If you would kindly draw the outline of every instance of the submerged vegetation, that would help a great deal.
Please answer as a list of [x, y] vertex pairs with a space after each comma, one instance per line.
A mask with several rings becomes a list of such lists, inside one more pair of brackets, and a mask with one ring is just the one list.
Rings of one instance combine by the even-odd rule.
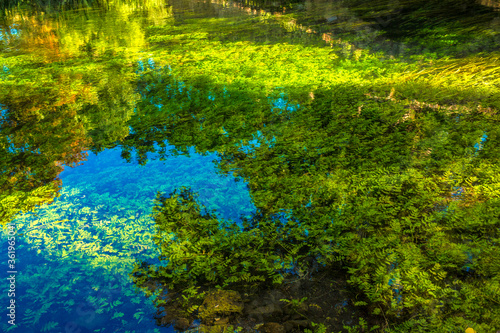
[[[149, 53], [139, 53], [131, 38], [120, 40], [69, 29], [44, 35], [57, 46], [33, 56], [21, 32], [19, 39], [10, 31], [3, 40], [1, 61], [4, 67], [0, 83], [2, 162], [2, 224], [12, 220], [19, 210], [28, 211], [58, 195], [60, 165], [73, 166], [84, 160], [87, 149], [99, 154], [106, 149], [118, 147], [124, 160], [152, 167], [151, 154], [167, 160], [174, 155], [213, 154], [218, 172], [245, 180], [256, 209], [252, 214], [234, 209], [232, 219], [221, 219], [216, 206], [205, 207], [189, 183], [167, 189], [159, 183], [153, 214], [155, 228], [137, 217], [136, 212], [147, 214], [151, 206], [132, 208], [129, 219], [106, 217], [90, 206], [78, 208], [76, 220], [63, 215], [61, 211], [74, 209], [56, 200], [49, 220], [43, 220], [47, 208], [39, 208], [40, 220], [21, 223], [19, 232], [33, 235], [34, 243], [59, 258], [84, 251], [91, 266], [109, 268], [125, 261], [133, 282], [155, 301], [157, 322], [184, 331], [197, 325], [200, 332], [229, 330], [273, 332], [454, 332], [472, 328], [479, 332], [492, 332], [500, 326], [500, 262], [499, 239], [500, 223], [499, 140], [500, 65], [498, 11], [467, 0], [450, 5], [459, 7], [447, 15], [436, 1], [426, 1], [420, 12], [417, 0], [397, 4], [357, 2], [333, 5], [319, 2], [289, 2], [254, 12], [259, 4], [205, 3], [165, 10], [162, 19], [153, 16], [152, 23], [129, 25]], [[129, 203], [124, 198], [138, 189], [122, 184], [125, 192], [104, 199], [89, 187], [90, 202], [113, 201], [118, 210]], [[211, 7], [211, 18], [195, 17], [196, 8]], [[238, 208], [244, 202], [228, 191], [225, 199]], [[464, 20], [462, 7], [474, 9], [474, 19]], [[432, 12], [436, 20], [424, 27], [421, 19]], [[146, 257], [128, 258], [125, 253], [149, 251]], [[247, 4], [250, 14], [236, 14]], [[117, 310], [113, 317], [116, 323], [124, 314]], [[112, 219], [112, 228], [102, 223]]]
[[[251, 208], [243, 183], [235, 183], [230, 179], [214, 174], [210, 156], [195, 159], [186, 157], [172, 158], [167, 161], [150, 161], [147, 169], [136, 164], [120, 163], [119, 149], [103, 152], [97, 157], [91, 154], [85, 164], [74, 170], [65, 170], [63, 180], [64, 186], [54, 203], [40, 207], [35, 213], [26, 214], [15, 219], [18, 238], [24, 239], [16, 245], [21, 275], [16, 280], [21, 290], [17, 293], [16, 301], [21, 311], [18, 315], [18, 327], [35, 332], [44, 332], [43, 327], [50, 322], [59, 324], [51, 331], [62, 330], [70, 319], [81, 329], [100, 330], [107, 319], [105, 332], [113, 327], [138, 332], [144, 331], [154, 307], [134, 292], [134, 287], [127, 278], [137, 259], [154, 260], [158, 253], [153, 242], [154, 224], [149, 216], [156, 191], [169, 192], [182, 185], [188, 185], [200, 192], [205, 206], [218, 210], [219, 215], [230, 218], [238, 217], [232, 206], [249, 213]], [[160, 187], [156, 181], [166, 172], [171, 176]], [[2, 302], [8, 301], [7, 294], [2, 294], [0, 298]], [[8, 331], [7, 323], [2, 323], [1, 330]], [[36, 311], [39, 303], [44, 305], [43, 311]], [[224, 199], [224, 195], [229, 195], [231, 199]], [[210, 194], [204, 189], [211, 188]], [[190, 176], [196, 171], [196, 177]]]
[[[263, 35], [260, 42], [232, 41], [230, 29], [213, 28], [197, 19], [178, 27], [150, 27], [147, 37], [157, 55], [146, 69], [139, 87], [144, 87], [143, 98], [130, 122], [134, 133], [123, 141], [124, 146], [165, 140], [183, 150], [193, 143], [201, 151], [216, 151], [221, 155], [220, 170], [240, 174], [247, 180], [258, 212], [237, 231], [236, 226], [214, 225], [213, 217], [200, 215], [190, 195], [184, 192], [160, 198], [157, 214], [158, 233], [155, 238], [167, 265], [155, 268], [144, 263], [135, 267], [135, 280], [143, 288], [148, 277], [170, 291], [156, 303], [166, 308], [162, 323], [194, 320], [210, 290], [255, 291], [246, 302], [262, 298], [263, 290], [284, 292], [284, 286], [340, 265], [352, 293], [349, 308], [358, 307], [366, 314], [355, 321], [359, 328], [390, 331], [443, 331], [471, 327], [487, 331], [496, 327], [499, 259], [495, 249], [498, 243], [498, 182], [494, 176], [498, 171], [498, 151], [492, 143], [498, 135], [498, 75], [484, 76], [486, 84], [477, 85], [477, 74], [499, 72], [497, 53], [484, 56], [469, 55], [467, 59], [426, 59], [426, 55], [412, 56], [413, 60], [391, 59], [363, 50], [346, 54], [346, 43], [340, 51], [294, 43], [294, 32], [283, 37], [290, 44], [278, 44]], [[304, 329], [296, 315], [272, 310], [261, 314], [265, 321]], [[245, 324], [252, 309], [248, 308], [242, 314], [228, 314], [223, 322]], [[339, 328], [339, 323], [332, 324], [325, 316], [319, 320], [331, 330]], [[248, 244], [255, 244], [259, 252], [249, 251]], [[209, 326], [217, 323], [202, 320], [202, 325]], [[275, 308], [283, 309], [285, 305], [273, 303]], [[254, 149], [244, 149], [251, 142]]]

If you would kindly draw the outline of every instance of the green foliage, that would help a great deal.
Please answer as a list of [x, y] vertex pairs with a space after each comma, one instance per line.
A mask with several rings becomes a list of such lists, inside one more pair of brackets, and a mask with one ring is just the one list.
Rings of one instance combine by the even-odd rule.
[[446, 58], [432, 61], [424, 67], [413, 70], [408, 70], [395, 75], [393, 79], [374, 89], [379, 92], [388, 91], [394, 86], [399, 96], [411, 100], [415, 99], [419, 101], [441, 105], [442, 109], [450, 105], [458, 109], [457, 104], [462, 107], [469, 106], [468, 110], [475, 108], [478, 104], [482, 105], [485, 114], [492, 113], [491, 108], [498, 109], [500, 105], [496, 97], [499, 93], [499, 68], [500, 56], [498, 52], [493, 52], [488, 54], [472, 55], [464, 58], [454, 59]]
[[[340, 263], [348, 270], [345, 278], [358, 296], [352, 303], [371, 316], [346, 329], [351, 332], [382, 330], [389, 332], [449, 331], [471, 326], [486, 332], [499, 327], [499, 183], [498, 54], [476, 55], [461, 59], [435, 59], [458, 43], [454, 53], [467, 53], [496, 44], [497, 33], [464, 28], [435, 15], [427, 25], [418, 24], [432, 6], [413, 1], [405, 4], [405, 14], [394, 18], [396, 27], [413, 30], [406, 39], [388, 28], [362, 35], [356, 30], [337, 36], [310, 33], [297, 14], [263, 15], [249, 19], [231, 18], [186, 20], [183, 24], [168, 18], [163, 26], [148, 26], [144, 36], [159, 67], [144, 70], [139, 77], [131, 73], [130, 54], [121, 54], [102, 46], [92, 34], [77, 39], [78, 56], [61, 63], [48, 56], [32, 59], [23, 55], [2, 58], [16, 75], [2, 75], [0, 101], [9, 107], [9, 125], [2, 129], [1, 148], [7, 149], [11, 135], [15, 150], [30, 144], [31, 150], [6, 154], [0, 162], [9, 171], [2, 174], [1, 221], [6, 221], [21, 209], [27, 211], [56, 192], [54, 160], [77, 164], [87, 143], [96, 152], [120, 143], [124, 146], [123, 157], [130, 159], [134, 149], [142, 165], [148, 163], [147, 152], [157, 151], [166, 156], [166, 141], [176, 146], [177, 153], [186, 153], [192, 145], [201, 153], [218, 152], [220, 172], [237, 174], [247, 181], [257, 212], [239, 224], [218, 219], [213, 211], [205, 212], [186, 187], [157, 197], [154, 216], [156, 231], [134, 213], [147, 211], [146, 204], [127, 205], [139, 195], [99, 194], [86, 187], [89, 198], [68, 206], [56, 201], [51, 210], [41, 206], [37, 220], [19, 219], [19, 232], [29, 234], [27, 241], [41, 253], [63, 260], [85, 254], [91, 267], [114, 272], [131, 269], [133, 260], [127, 254], [145, 251], [151, 260], [153, 241], [165, 266], [150, 265], [145, 261], [135, 264], [133, 281], [155, 299], [157, 307], [175, 304], [181, 314], [193, 319], [212, 290], [246, 290], [253, 294], [272, 286], [313, 276], [323, 264], [327, 269]], [[382, 36], [413, 43], [409, 50], [400, 51], [406, 58], [390, 58], [390, 52], [374, 52], [356, 47], [371, 37], [378, 42]], [[54, 302], [49, 289], [35, 284], [27, 293], [49, 300], [39, 311], [28, 309], [23, 320], [36, 325]], [[119, 323], [125, 318], [122, 301], [113, 302], [91, 295], [86, 299]], [[380, 8], [366, 7], [362, 1], [351, 5], [359, 29], [387, 12]], [[70, 129], [63, 140], [46, 140], [47, 133], [59, 125]], [[259, 141], [248, 154], [241, 148], [257, 137]], [[435, 13], [442, 13], [450, 3], [436, 4]], [[482, 19], [494, 17], [473, 5]], [[109, 203], [105, 218], [95, 216]], [[51, 280], [52, 285], [64, 278], [62, 273]], [[272, 105], [280, 97], [284, 108]], [[135, 83], [142, 98], [132, 93]], [[61, 294], [73, 286], [60, 286]], [[389, 10], [391, 16], [400, 9], [395, 7]], [[33, 267], [32, 276], [41, 276]], [[417, 50], [425, 44], [429, 51]], [[77, 191], [61, 195], [76, 196]]]
[[27, 212], [35, 210], [40, 205], [43, 203], [50, 203], [53, 199], [53, 195], [56, 190], [53, 185], [48, 185], [42, 187], [36, 188], [29, 192], [21, 191], [14, 191], [9, 194], [0, 196], [0, 225], [4, 226], [15, 218], [19, 211]]
[[[453, 114], [438, 114], [423, 109], [407, 121], [401, 121], [406, 111], [402, 105], [373, 101], [363, 97], [363, 90], [351, 85], [338, 85], [326, 90], [317, 90], [313, 101], [290, 116], [290, 122], [273, 122], [263, 131], [266, 138], [278, 132], [273, 147], [260, 147], [246, 157], [237, 155], [237, 148], [220, 141], [207, 141], [226, 151], [220, 165], [225, 170], [237, 170], [248, 179], [260, 213], [248, 220], [241, 231], [207, 215], [200, 215], [188, 191], [161, 198], [156, 219], [160, 227], [157, 241], [169, 264], [158, 269], [136, 266], [137, 281], [144, 286], [147, 276], [163, 280], [168, 290], [197, 290], [198, 286], [235, 288], [238, 283], [247, 283], [241, 277], [248, 272], [260, 279], [259, 270], [249, 270], [256, 262], [269, 268], [270, 275], [280, 270], [279, 265], [272, 266], [269, 259], [278, 260], [295, 269], [299, 277], [312, 273], [307, 263], [311, 258], [327, 265], [342, 261], [349, 270], [348, 282], [364, 295], [357, 306], [376, 307], [373, 315], [382, 316], [392, 323], [424, 322], [429, 330], [445, 320], [451, 328], [459, 323], [461, 313], [466, 313], [473, 323], [489, 322], [490, 327], [496, 325], [494, 317], [488, 314], [497, 302], [498, 292], [495, 279], [498, 257], [490, 248], [498, 242], [498, 218], [491, 215], [498, 213], [497, 179], [475, 176], [479, 171], [493, 176], [498, 168], [489, 145], [472, 156], [469, 148], [481, 134], [478, 127], [495, 136], [499, 128], [477, 111], [462, 115], [459, 123]], [[465, 275], [463, 269], [467, 250], [481, 257], [481, 261], [473, 263], [474, 277]], [[293, 209], [293, 215], [281, 226], [273, 217], [280, 213], [280, 209]], [[477, 294], [486, 295], [486, 288], [495, 297], [482, 297], [482, 306], [473, 306], [471, 301]], [[466, 188], [460, 201], [452, 200], [453, 188]], [[237, 244], [255, 244], [259, 254], [246, 247]], [[210, 253], [210, 260], [201, 260], [202, 253]], [[254, 237], [257, 229], [264, 244]], [[262, 252], [268, 255], [267, 261], [259, 259]], [[441, 208], [447, 205], [450, 213], [445, 215]], [[217, 134], [204, 132], [207, 140]], [[309, 130], [314, 130], [315, 136], [306, 135]], [[242, 249], [249, 257], [239, 253], [237, 249]], [[311, 208], [303, 207], [309, 200]], [[381, 326], [372, 325], [374, 331]], [[314, 208], [315, 218], [310, 217]]]
[[279, 300], [287, 303], [293, 307], [295, 307], [297, 308], [307, 300], [307, 297], [303, 297], [303, 298], [299, 300], [300, 299], [290, 299], [292, 300], [284, 299]]
[[290, 299], [292, 300], [284, 299], [280, 299], [280, 301], [287, 303], [287, 305], [291, 307], [292, 311], [298, 314], [303, 317], [308, 318], [303, 314], [301, 313], [303, 304], [306, 304], [304, 303], [307, 299], [307, 297], [304, 297], [300, 299]]
[[269, 250], [278, 248], [278, 242], [267, 234], [271, 229], [258, 229], [254, 226], [247, 225], [242, 231], [236, 223], [221, 221], [208, 212], [202, 213], [190, 189], [183, 188], [166, 196], [158, 195], [154, 213], [157, 231], [153, 239], [161, 252], [160, 260], [166, 260], [166, 265], [155, 268], [144, 263], [136, 264], [133, 274], [135, 283], [140, 287], [144, 287], [149, 279], [166, 281], [165, 287], [172, 293], [181, 293], [177, 300], [187, 305], [204, 296], [198, 290], [200, 285], [211, 288], [218, 286], [241, 289], [265, 283], [281, 283], [284, 277], [275, 270], [280, 266], [279, 261], [291, 260], [288, 256], [280, 253], [273, 253]]
[[304, 332], [307, 333], [325, 333], [327, 332], [327, 328], [323, 324], [319, 323], [320, 324], [312, 322], [311, 323], [311, 324], [314, 329], [315, 330], [305, 329]]
[[364, 318], [360, 317], [359, 319], [358, 317], [359, 323], [359, 324], [352, 326], [343, 326], [344, 329], [346, 329], [346, 332], [351, 333], [370, 332], [375, 331], [381, 328], [377, 325], [373, 326], [370, 327]]

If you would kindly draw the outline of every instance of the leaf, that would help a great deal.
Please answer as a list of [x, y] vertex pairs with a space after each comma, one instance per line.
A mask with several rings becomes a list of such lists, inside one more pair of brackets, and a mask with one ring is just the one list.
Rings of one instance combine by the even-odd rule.
[[138, 312], [137, 312], [133, 315], [136, 320], [139, 320], [139, 318], [142, 318], [144, 314], [144, 312], [140, 311]]
[[59, 324], [57, 322], [51, 321], [49, 322], [43, 326], [42, 331], [43, 332], [49, 332], [54, 330]]
[[113, 307], [118, 306], [124, 303], [119, 300], [118, 300], [112, 303], [112, 305]]
[[115, 312], [111, 319], [119, 318], [124, 316], [124, 313], [120, 312]]
[[139, 297], [135, 297], [131, 299], [131, 302], [136, 304], [140, 304], [141, 303], [141, 299]]

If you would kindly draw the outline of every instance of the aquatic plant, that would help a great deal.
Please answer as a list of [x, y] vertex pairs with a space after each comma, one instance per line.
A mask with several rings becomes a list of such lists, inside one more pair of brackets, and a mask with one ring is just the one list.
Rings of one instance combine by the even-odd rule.
[[[111, 61], [112, 54], [97, 54], [90, 43], [83, 68], [96, 70], [92, 62], [101, 56], [115, 68], [108, 80], [116, 86], [120, 75], [128, 72], [140, 98], [133, 109], [121, 104], [125, 121], [116, 120], [114, 132], [98, 137], [107, 128], [92, 132], [95, 152], [122, 143], [122, 157], [152, 166], [150, 153], [159, 153], [159, 159], [169, 159], [168, 145], [175, 145], [172, 154], [204, 154], [216, 163], [220, 174], [233, 174], [246, 181], [257, 211], [238, 224], [235, 218], [223, 219], [195, 198], [195, 191], [209, 197], [210, 190], [190, 190], [147, 185], [147, 191], [159, 190], [155, 210], [156, 229], [133, 213], [147, 211], [144, 202], [124, 208], [139, 197], [134, 188], [121, 183], [128, 193], [96, 194], [94, 189], [85, 187], [77, 210], [69, 210], [76, 220], [41, 210], [39, 223], [21, 223], [21, 231], [33, 236], [33, 244], [61, 257], [69, 255], [55, 245], [57, 240], [74, 250], [86, 253], [92, 265], [118, 271], [116, 261], [123, 260], [129, 270], [135, 259], [133, 277], [138, 286], [154, 299], [158, 308], [166, 307], [181, 318], [194, 320], [207, 296], [216, 290], [245, 290], [254, 297], [263, 291], [337, 270], [355, 295], [346, 303], [349, 310], [360, 308], [365, 314], [346, 329], [406, 332], [417, 326], [430, 330], [451, 330], [468, 325], [486, 331], [498, 326], [498, 220], [500, 188], [498, 178], [498, 100], [496, 54], [490, 54], [486, 62], [474, 55], [466, 59], [438, 59], [436, 54], [426, 52], [404, 59], [385, 51], [360, 50], [347, 39], [335, 42], [332, 36], [305, 32], [299, 27], [282, 21], [284, 16], [260, 15], [249, 20], [227, 18], [187, 20], [181, 26], [168, 19], [164, 26], [149, 26], [145, 34], [152, 55]], [[71, 87], [89, 102], [80, 111], [96, 117], [84, 125], [89, 132], [97, 126], [106, 108], [91, 99], [97, 94], [108, 99], [116, 90], [101, 82], [96, 90], [85, 90], [76, 73]], [[125, 258], [124, 252], [150, 251], [139, 244], [155, 241], [159, 248], [154, 264], [152, 258]], [[88, 298], [89, 303], [101, 305], [115, 323], [121, 323], [127, 312], [117, 304], [112, 309], [97, 299]], [[102, 210], [88, 201], [114, 205], [102, 225], [95, 215]], [[267, 35], [266, 24], [288, 27]], [[374, 19], [378, 14], [359, 9], [358, 15]], [[457, 35], [443, 37], [439, 44], [454, 43]], [[24, 141], [9, 152], [14, 154], [26, 149]], [[216, 194], [230, 201], [234, 193]], [[46, 116], [40, 107], [32, 116]], [[69, 104], [67, 99], [55, 98], [56, 103]], [[53, 83], [54, 79], [44, 73], [42, 77]], [[10, 149], [10, 143], [4, 138], [3, 146]], [[55, 72], [65, 71], [53, 63]], [[192, 170], [203, 169], [197, 163]]]
[[[425, 321], [429, 325], [445, 322], [449, 328], [459, 324], [460, 318], [443, 317], [444, 311], [455, 313], [458, 305], [480, 292], [472, 277], [464, 279], [462, 267], [467, 258], [467, 248], [471, 246], [483, 256], [485, 265], [470, 259], [482, 272], [477, 279], [489, 282], [487, 292], [495, 291], [494, 271], [488, 263], [498, 260], [492, 252], [484, 252], [488, 246], [477, 238], [466, 247], [464, 241], [471, 231], [456, 223], [473, 209], [479, 225], [485, 226], [489, 218], [479, 212], [496, 211], [498, 190], [489, 193], [490, 201], [478, 193], [491, 186], [497, 190], [497, 181], [471, 176], [481, 170], [489, 175], [496, 172], [494, 152], [496, 148], [488, 145], [491, 133], [499, 133], [496, 124], [488, 120], [496, 115], [482, 113], [480, 108], [460, 111], [460, 121], [456, 122], [457, 112], [438, 113], [429, 107], [409, 108], [405, 104], [389, 98], [384, 101], [368, 96], [369, 87], [342, 82], [314, 90], [314, 98], [296, 95], [300, 107], [289, 115], [289, 120], [273, 121], [273, 109], [257, 101], [264, 99], [266, 91], [243, 94], [232, 77], [225, 87], [233, 99], [254, 101], [261, 118], [263, 132], [274, 137], [273, 143], [262, 144], [244, 155], [239, 152], [241, 138], [251, 141], [244, 122], [238, 121], [241, 131], [226, 130], [232, 135], [195, 126], [197, 119], [213, 119], [212, 128], [220, 128], [240, 117], [240, 113], [228, 113], [223, 123], [214, 116], [218, 109], [206, 108], [189, 118], [186, 110], [198, 110], [186, 95], [176, 93], [175, 100], [178, 104], [167, 107], [169, 118], [163, 118], [163, 129], [155, 130], [155, 138], [165, 139], [179, 147], [186, 144], [186, 135], [198, 139], [200, 149], [224, 151], [218, 164], [223, 172], [235, 172], [247, 179], [258, 211], [247, 223], [247, 229], [229, 232], [209, 215], [199, 215], [197, 206], [187, 192], [174, 193], [160, 198], [156, 219], [161, 231], [156, 238], [165, 259], [170, 258], [166, 266], [154, 267], [145, 263], [136, 265], [133, 278], [148, 294], [147, 281], [164, 281], [165, 288], [175, 291], [166, 303], [160, 295], [156, 306], [172, 306], [184, 317], [193, 319], [206, 291], [212, 288], [248, 289], [250, 281], [254, 292], [269, 285], [267, 281], [279, 272], [285, 280], [314, 275], [313, 267], [341, 262], [348, 268], [348, 282], [363, 292], [353, 306], [369, 308], [372, 328], [392, 325], [410, 327], [413, 323]], [[269, 256], [263, 261], [259, 254], [246, 249], [241, 255], [231, 243], [234, 233], [246, 241], [253, 241], [251, 230], [257, 230], [265, 243], [259, 248]], [[147, 82], [155, 98], [161, 97], [165, 107], [173, 98], [158, 88], [180, 80], [183, 70]], [[211, 79], [187, 76], [181, 80], [191, 86], [192, 94], [205, 95]], [[491, 318], [462, 306], [459, 311], [467, 311], [471, 322], [478, 327]], [[449, 200], [457, 186], [470, 188], [470, 196], [455, 202]], [[282, 229], [272, 216], [283, 209], [293, 210]], [[167, 129], [183, 117], [190, 124], [181, 135]], [[497, 243], [497, 219], [488, 228], [489, 244]], [[241, 267], [231, 262], [233, 256], [251, 255]], [[444, 215], [435, 206], [447, 202], [454, 215]], [[220, 107], [231, 104], [231, 99], [214, 99]], [[270, 267], [267, 279], [260, 272], [260, 267]], [[205, 106], [211, 99], [201, 97], [197, 103]], [[212, 260], [202, 260], [201, 254], [211, 253]], [[148, 112], [142, 112], [141, 119], [148, 119]], [[450, 175], [454, 175], [453, 186], [448, 181]], [[142, 132], [137, 126], [136, 134], [139, 138]], [[269, 265], [271, 258], [276, 265]]]
[[[231, 185], [244, 186], [224, 177], [215, 177], [208, 157], [199, 159], [180, 157], [167, 162], [152, 160], [147, 171], [137, 165], [121, 162], [119, 150], [115, 149], [96, 156], [92, 154], [88, 162], [77, 169], [65, 171], [62, 175], [64, 185], [58, 198], [50, 205], [43, 205], [34, 213], [22, 214], [15, 221], [18, 239], [25, 239], [16, 246], [21, 265], [31, 257], [29, 268], [21, 268], [16, 282], [27, 288], [17, 295], [17, 301], [29, 312], [18, 319], [20, 325], [42, 331], [45, 325], [63, 327], [70, 317], [79, 327], [98, 329], [105, 317], [108, 322], [105, 327], [117, 326], [139, 332], [154, 310], [151, 304], [135, 293], [135, 288], [128, 279], [128, 273], [132, 270], [135, 259], [154, 259], [157, 255], [153, 241], [155, 228], [149, 216], [156, 191], [166, 191], [186, 183], [189, 175], [193, 175], [188, 184], [196, 188], [210, 188], [210, 192], [202, 189], [203, 201], [208, 207], [219, 209], [219, 216], [237, 216], [231, 208], [221, 203], [221, 193], [231, 194], [231, 205], [251, 208], [243, 193]], [[40, 312], [34, 311], [35, 304], [43, 304], [44, 310]], [[143, 173], [140, 181], [136, 177], [136, 173]], [[170, 174], [169, 180], [164, 179], [164, 174]], [[166, 180], [158, 187], [159, 179]], [[96, 178], [96, 171], [102, 176]]]

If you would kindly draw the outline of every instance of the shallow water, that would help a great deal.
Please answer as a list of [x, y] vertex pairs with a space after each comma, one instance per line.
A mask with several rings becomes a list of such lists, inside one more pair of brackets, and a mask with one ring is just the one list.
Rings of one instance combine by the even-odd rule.
[[[0, 30], [0, 49], [4, 55], [0, 81], [20, 81], [24, 74], [30, 83], [13, 89], [6, 98], [11, 105], [22, 99], [16, 111], [1, 105], [2, 155], [4, 187], [14, 199], [20, 192], [45, 201], [59, 193], [52, 203], [40, 206], [35, 213], [17, 214], [12, 222], [15, 227], [15, 274], [4, 270], [2, 280], [15, 275], [15, 295], [0, 294], [2, 305], [15, 298], [15, 327], [3, 320], [0, 324], [1, 330], [19, 332], [173, 332], [172, 327], [158, 327], [152, 319], [156, 308], [140, 293], [136, 293], [129, 276], [135, 262], [142, 259], [156, 264], [159, 253], [153, 242], [155, 231], [153, 209], [157, 192], [168, 194], [181, 187], [189, 187], [198, 194], [197, 201], [215, 216], [239, 224], [260, 209], [283, 221], [294, 219], [291, 206], [310, 207], [321, 199], [307, 181], [308, 170], [296, 187], [288, 185], [282, 193], [269, 194], [270, 188], [258, 188], [261, 174], [277, 176], [272, 185], [281, 190], [279, 175], [307, 169], [325, 147], [321, 141], [307, 147], [304, 141], [314, 139], [314, 131], [304, 132], [299, 139], [287, 132], [291, 140], [280, 138], [289, 124], [301, 123], [307, 104], [317, 99], [310, 86], [331, 86], [338, 82], [348, 83], [358, 90], [376, 74], [384, 77], [394, 64], [368, 71], [356, 62], [362, 57], [361, 47], [382, 53], [381, 57], [410, 56], [429, 49], [443, 55], [458, 53], [452, 46], [467, 42], [466, 37], [447, 33], [448, 26], [438, 26], [439, 33], [417, 30], [418, 24], [405, 25], [398, 21], [401, 10], [396, 2], [381, 14], [328, 1], [245, 3], [218, 1], [208, 2], [177, 0], [166, 5], [158, 1], [145, 1], [141, 6], [131, 2], [109, 7], [61, 12], [54, 16], [17, 13], [10, 15]], [[270, 156], [279, 167], [255, 171], [250, 178], [247, 170], [228, 170], [234, 160], [250, 158], [268, 164], [264, 156]], [[410, 30], [416, 34], [433, 36], [433, 47], [407, 39]], [[491, 32], [491, 39], [470, 46], [467, 52], [494, 49], [490, 42], [498, 37]], [[4, 230], [1, 252], [3, 266], [8, 267], [8, 230]], [[477, 132], [474, 152], [481, 151], [489, 136]], [[398, 303], [405, 297], [399, 294], [399, 278], [388, 279]], [[218, 71], [227, 63], [233, 64], [227, 74]], [[442, 142], [446, 142], [448, 132], [439, 131]], [[340, 58], [344, 68], [336, 68], [333, 62]], [[307, 198], [298, 201], [290, 189]], [[350, 65], [360, 68], [346, 76]], [[394, 260], [387, 270], [393, 272], [396, 264]], [[289, 57], [283, 60], [277, 56], [285, 52]], [[468, 253], [466, 265], [474, 258]], [[493, 30], [497, 23], [485, 24]], [[350, 144], [346, 139], [339, 149]], [[327, 172], [323, 179], [330, 183]], [[275, 147], [278, 154], [269, 153]]]
[[[213, 163], [215, 155], [201, 156], [192, 151], [190, 156], [172, 157], [165, 161], [156, 160], [156, 156], [149, 154], [150, 162], [145, 166], [125, 162], [120, 156], [120, 148], [104, 151], [97, 155], [90, 153], [83, 165], [62, 172], [59, 176], [63, 182], [60, 197], [52, 204], [41, 207], [38, 211], [38, 216], [28, 213], [14, 219], [18, 234], [27, 234], [16, 238], [16, 256], [18, 260], [15, 297], [20, 330], [27, 332], [34, 327], [44, 328], [54, 322], [52, 331], [71, 328], [75, 332], [79, 329], [84, 331], [104, 328], [106, 332], [122, 331], [153, 332], [156, 327], [150, 317], [155, 308], [141, 295], [136, 295], [128, 277], [134, 259], [154, 261], [158, 255], [151, 241], [151, 235], [154, 231], [154, 222], [150, 216], [156, 192], [171, 193], [176, 187], [187, 186], [200, 193], [199, 201], [209, 209], [214, 209], [220, 218], [239, 220], [239, 214], [248, 215], [254, 210], [244, 181], [235, 182], [234, 178], [217, 175]], [[100, 249], [76, 249], [74, 243], [95, 244], [94, 235], [99, 235]], [[122, 229], [133, 226], [134, 234], [122, 233]], [[39, 306], [44, 309], [43, 313], [38, 311]], [[167, 327], [160, 331], [171, 331]], [[38, 315], [30, 315], [30, 310]], [[143, 238], [148, 232], [150, 237]]]
[[[136, 294], [128, 276], [136, 259], [155, 261], [158, 254], [152, 241], [155, 221], [150, 217], [156, 192], [169, 193], [179, 186], [188, 186], [199, 193], [199, 201], [220, 218], [239, 221], [239, 217], [251, 214], [254, 210], [245, 181], [217, 174], [213, 161], [217, 159], [216, 154], [200, 155], [191, 148], [189, 156], [171, 156], [165, 161], [149, 152], [147, 164], [142, 166], [135, 162], [127, 163], [120, 155], [121, 148], [105, 149], [97, 154], [89, 152], [87, 158], [74, 168], [67, 167], [57, 176], [62, 182], [59, 196], [52, 204], [40, 206], [36, 214], [26, 212], [13, 220], [18, 234], [15, 245], [15, 294], [1, 293], [2, 303], [15, 299], [15, 326], [2, 321], [2, 331], [31, 332], [172, 332], [172, 328], [158, 327], [152, 319], [155, 309], [142, 293]], [[13, 23], [0, 34], [8, 52], [41, 52], [49, 61], [60, 60], [82, 49], [81, 42], [90, 38], [101, 39], [106, 48], [123, 49], [130, 53], [145, 50], [143, 28], [148, 25], [162, 22], [165, 16], [170, 17], [169, 11], [156, 8], [154, 13], [142, 12], [136, 8], [119, 7], [120, 11], [89, 10], [84, 13], [65, 12], [60, 20], [42, 20], [39, 25], [21, 18], [22, 24]], [[204, 17], [212, 15], [214, 6], [196, 6]], [[2, 257], [7, 258], [8, 244], [4, 233]], [[9, 153], [22, 151], [11, 142]], [[174, 15], [189, 15], [181, 7]], [[4, 65], [3, 74], [8, 76], [10, 69]], [[51, 38], [58, 39], [53, 44], [47, 43]], [[7, 109], [2, 109], [2, 115], [7, 117]]]

